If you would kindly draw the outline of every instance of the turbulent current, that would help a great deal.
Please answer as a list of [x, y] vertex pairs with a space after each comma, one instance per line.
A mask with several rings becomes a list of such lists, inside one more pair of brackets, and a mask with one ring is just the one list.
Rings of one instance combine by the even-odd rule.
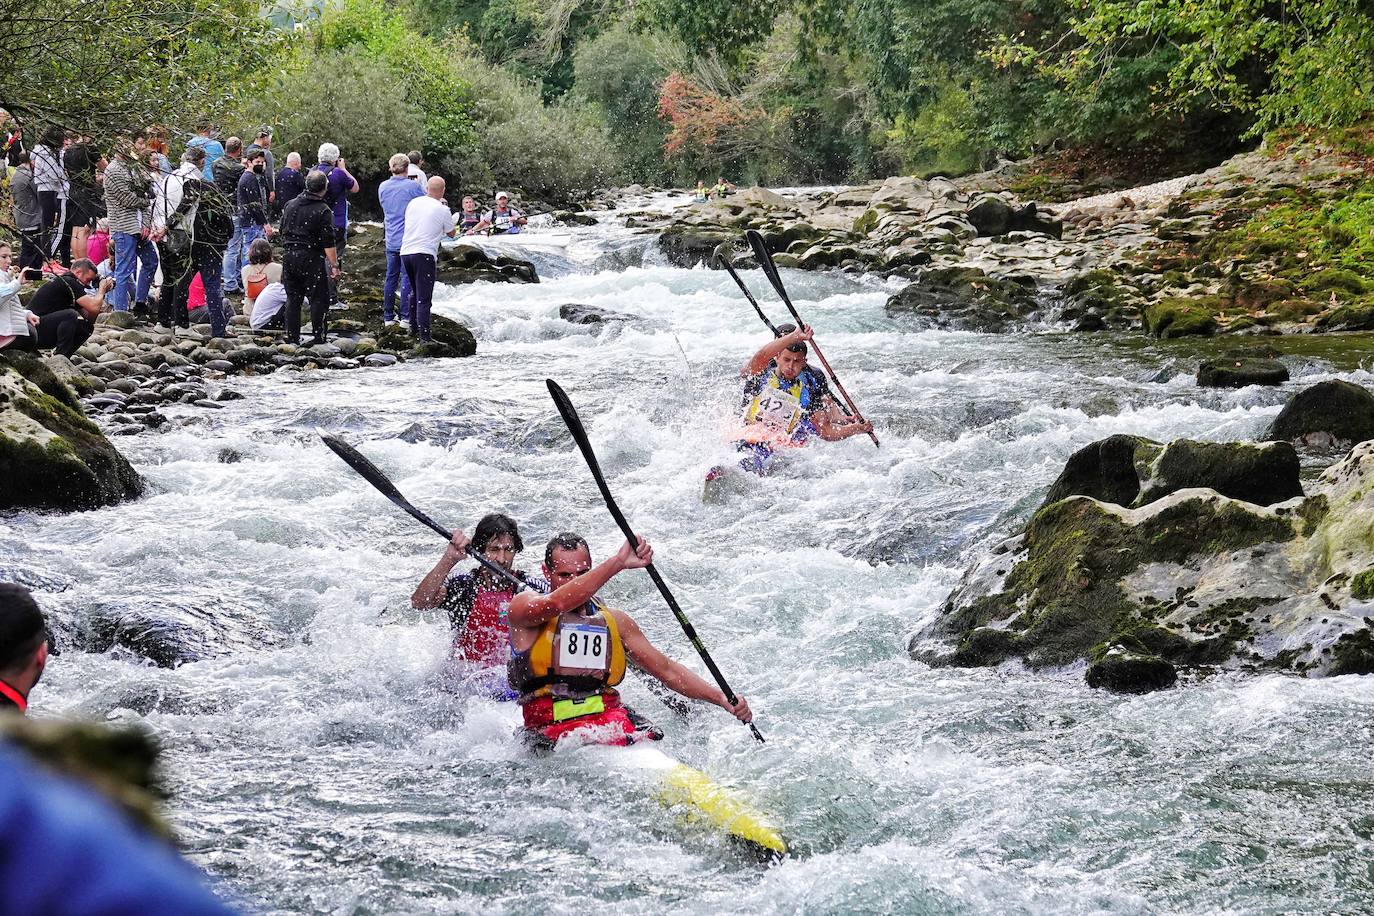
[[[1285, 390], [1207, 391], [1193, 385], [1194, 350], [1132, 338], [1040, 331], [998, 336], [928, 330], [887, 317], [883, 303], [896, 287], [874, 278], [784, 271], [784, 279], [834, 367], [883, 438], [817, 444], [790, 457], [775, 475], [714, 505], [701, 502], [703, 473], [732, 455], [725, 436], [743, 362], [768, 335], [725, 273], [667, 267], [651, 242], [611, 220], [579, 232], [566, 257], [538, 259], [542, 284], [441, 287], [435, 310], [470, 325], [480, 342], [477, 357], [350, 372], [284, 373], [232, 382], [247, 397], [218, 412], [176, 407], [166, 432], [116, 440], [151, 486], [141, 501], [66, 517], [19, 515], [0, 526], [2, 571], [32, 585], [70, 645], [33, 695], [35, 714], [143, 725], [163, 740], [173, 819], [190, 858], [246, 910], [271, 913], [640, 912], [975, 913], [1354, 912], [1374, 909], [1374, 793], [1369, 774], [1374, 678], [1221, 677], [1142, 698], [1089, 691], [1080, 670], [930, 669], [906, 657], [908, 635], [937, 611], [965, 568], [1030, 514], [1072, 450], [1114, 432], [1223, 440], [1258, 436], [1292, 390], [1331, 375], [1371, 384], [1357, 357], [1306, 353]], [[450, 640], [445, 619], [409, 609], [408, 595], [445, 546], [350, 472], [313, 434], [316, 426], [344, 434], [438, 521], [465, 528], [495, 509], [519, 519], [527, 546], [517, 565], [536, 572], [544, 540], [561, 529], [582, 531], [600, 559], [622, 542], [544, 388], [556, 378], [577, 405], [615, 493], [732, 686], [751, 700], [765, 744], [716, 708], [681, 722], [636, 683], [625, 693], [669, 733], [663, 749], [742, 792], [782, 824], [795, 852], [771, 868], [746, 859], [706, 829], [674, 818], [646, 790], [575, 751], [532, 760], [513, 738], [511, 710], [452, 689], [442, 674]], [[167, 670], [121, 647], [92, 652], [100, 619], [150, 606], [200, 618], [202, 659]], [[666, 653], [704, 670], [644, 573], [624, 573], [605, 590]], [[619, 312], [631, 320], [579, 327], [558, 318], [566, 302]], [[787, 317], [755, 270], [744, 274], [777, 322]]]

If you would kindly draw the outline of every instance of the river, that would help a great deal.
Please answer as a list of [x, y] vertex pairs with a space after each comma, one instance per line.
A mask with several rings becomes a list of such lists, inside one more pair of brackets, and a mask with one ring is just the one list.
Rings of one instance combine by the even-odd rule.
[[[881, 449], [862, 437], [800, 451], [774, 476], [709, 506], [700, 500], [704, 471], [731, 454], [723, 436], [741, 365], [767, 334], [724, 272], [676, 269], [616, 221], [579, 231], [567, 259], [541, 260], [541, 285], [442, 288], [435, 309], [474, 328], [478, 356], [374, 370], [273, 375], [233, 382], [247, 397], [218, 412], [175, 406], [166, 432], [116, 440], [152, 487], [139, 502], [64, 517], [14, 516], [0, 528], [0, 559], [33, 584], [71, 643], [34, 694], [36, 714], [143, 725], [164, 741], [173, 820], [191, 858], [250, 910], [268, 913], [1239, 913], [1354, 912], [1374, 909], [1373, 678], [1222, 677], [1139, 698], [1089, 691], [1081, 671], [930, 669], [907, 658], [908, 635], [936, 612], [966, 567], [1028, 516], [1072, 450], [1114, 432], [1217, 440], [1258, 436], [1292, 391], [1324, 376], [1374, 382], [1357, 350], [1294, 357], [1299, 376], [1282, 390], [1202, 391], [1192, 383], [1193, 354], [1212, 346], [1044, 331], [996, 336], [926, 330], [889, 320], [882, 304], [895, 287], [877, 279], [783, 271], [788, 286], [850, 392], [877, 424]], [[664, 749], [745, 793], [784, 825], [795, 855], [769, 868], [750, 861], [574, 752], [531, 760], [512, 737], [509, 711], [445, 689], [446, 622], [408, 609], [408, 594], [444, 546], [347, 470], [313, 435], [316, 425], [345, 434], [437, 520], [469, 528], [487, 510], [514, 515], [529, 543], [518, 565], [536, 570], [544, 541], [558, 530], [582, 531], [599, 559], [621, 540], [544, 388], [556, 378], [580, 410], [614, 491], [731, 684], [750, 699], [766, 744], [717, 709], [680, 723], [637, 684], [625, 692], [670, 732]], [[125, 651], [80, 652], [102, 614], [161, 601], [209, 615], [219, 628], [203, 659], [169, 671]], [[646, 576], [630, 572], [605, 590], [669, 654], [702, 668]], [[615, 310], [634, 320], [582, 328], [557, 318], [564, 302]], [[757, 271], [745, 274], [778, 322], [785, 318]]]

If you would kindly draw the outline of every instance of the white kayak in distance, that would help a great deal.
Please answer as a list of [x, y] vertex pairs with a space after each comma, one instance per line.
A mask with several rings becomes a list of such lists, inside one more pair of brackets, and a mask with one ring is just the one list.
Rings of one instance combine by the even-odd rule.
[[455, 239], [443, 241], [443, 246], [451, 248], [462, 246], [473, 247], [494, 253], [505, 253], [513, 251], [533, 251], [562, 254], [573, 241], [573, 235], [565, 233], [525, 232], [510, 234], [461, 236]]

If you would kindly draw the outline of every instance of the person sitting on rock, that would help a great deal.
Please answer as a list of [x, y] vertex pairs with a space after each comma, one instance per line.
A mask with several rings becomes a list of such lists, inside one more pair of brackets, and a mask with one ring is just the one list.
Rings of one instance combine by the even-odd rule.
[[249, 316], [250, 327], [254, 330], [284, 330], [285, 324], [284, 308], [286, 301], [285, 288], [281, 281], [282, 266], [275, 262], [272, 244], [264, 238], [259, 238], [250, 245], [247, 265], [242, 268], [241, 276], [245, 297], [245, 308]]
[[116, 285], [113, 278], [100, 279], [95, 266], [89, 259], [76, 259], [69, 272], [53, 278], [37, 290], [30, 302], [29, 309], [39, 317], [36, 333], [37, 346], [42, 349], [53, 349], [59, 355], [70, 357], [88, 340], [93, 331], [96, 318], [105, 306], [105, 295]]
[[834, 399], [823, 374], [807, 365], [807, 342], [813, 337], [810, 327], [785, 324], [777, 327], [777, 337], [758, 350], [740, 372], [745, 381], [742, 403], [744, 424], [736, 447], [748, 456], [739, 463], [742, 468], [760, 475], [767, 473], [776, 448], [803, 446], [816, 436], [828, 441], [837, 441], [872, 431], [872, 424], [845, 416]]
[[490, 229], [493, 234], [510, 234], [519, 233], [528, 220], [521, 211], [511, 206], [509, 195], [502, 190], [496, 194], [494, 209], [487, 211], [473, 229], [472, 233], [480, 233]]
[[27, 588], [14, 583], [0, 583], [0, 711], [16, 711], [22, 715], [26, 712], [30, 693], [41, 677], [52, 651], [50, 633], [41, 610]]

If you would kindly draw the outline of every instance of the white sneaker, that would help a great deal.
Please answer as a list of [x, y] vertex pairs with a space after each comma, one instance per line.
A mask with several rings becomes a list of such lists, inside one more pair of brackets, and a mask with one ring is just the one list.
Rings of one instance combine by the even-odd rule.
[[345, 310], [348, 308], [347, 304], [341, 301], [339, 301], [330, 305], [330, 310]]
[[160, 323], [156, 323], [152, 329], [155, 334], [164, 335], [169, 335], [173, 334], [173, 330], [170, 328]]
[[389, 327], [396, 327], [400, 326], [400, 322], [395, 319], [384, 321], [384, 326]]

